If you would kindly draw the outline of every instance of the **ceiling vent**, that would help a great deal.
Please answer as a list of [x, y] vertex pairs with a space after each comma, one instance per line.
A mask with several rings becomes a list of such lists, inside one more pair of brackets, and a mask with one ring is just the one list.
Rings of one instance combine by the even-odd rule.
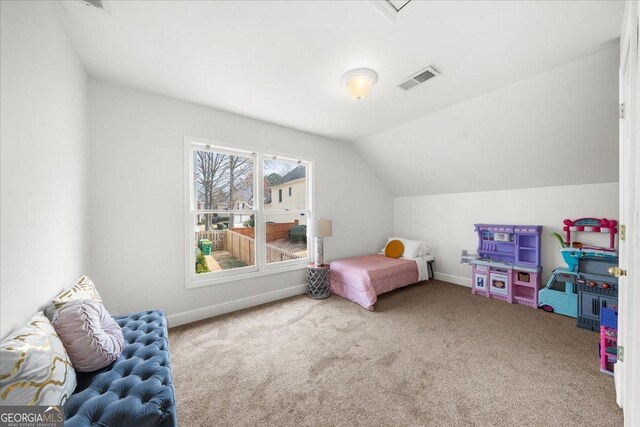
[[432, 67], [428, 67], [419, 71], [410, 77], [406, 79], [397, 86], [398, 87], [403, 90], [406, 91], [420, 84], [425, 82], [430, 79], [441, 74]]

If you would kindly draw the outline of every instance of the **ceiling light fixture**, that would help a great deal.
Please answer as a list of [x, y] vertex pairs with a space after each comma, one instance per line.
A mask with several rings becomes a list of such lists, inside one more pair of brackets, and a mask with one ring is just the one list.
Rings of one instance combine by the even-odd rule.
[[353, 69], [344, 74], [341, 79], [341, 83], [349, 93], [352, 98], [360, 100], [368, 95], [373, 85], [377, 82], [378, 76], [374, 70], [367, 68], [356, 68], [358, 69]]

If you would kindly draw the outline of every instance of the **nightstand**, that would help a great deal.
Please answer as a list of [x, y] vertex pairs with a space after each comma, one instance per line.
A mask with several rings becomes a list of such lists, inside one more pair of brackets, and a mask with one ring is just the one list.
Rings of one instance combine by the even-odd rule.
[[429, 255], [425, 257], [425, 261], [427, 262], [428, 268], [428, 278], [431, 279], [429, 280], [434, 279], [434, 275], [433, 264], [435, 260], [434, 256], [433, 255]]
[[307, 281], [308, 285], [307, 290], [307, 295], [313, 299], [323, 299], [327, 298], [331, 295], [329, 283], [330, 268], [329, 264], [324, 264], [317, 266], [314, 264], [307, 264]]

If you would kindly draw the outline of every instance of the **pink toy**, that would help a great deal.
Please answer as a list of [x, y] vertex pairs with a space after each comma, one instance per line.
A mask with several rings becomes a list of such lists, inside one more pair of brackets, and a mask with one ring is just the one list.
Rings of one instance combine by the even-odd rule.
[[600, 368], [601, 372], [613, 375], [613, 364], [615, 364], [617, 359], [617, 329], [605, 326], [600, 326]]
[[611, 220], [604, 218], [600, 219], [594, 218], [582, 218], [574, 220], [566, 219], [563, 221], [564, 225], [563, 230], [566, 234], [566, 243], [571, 244], [571, 231], [580, 232], [599, 232], [604, 233], [608, 232], [610, 236], [610, 249], [615, 249], [615, 235], [618, 231], [617, 226], [618, 222], [615, 220]]
[[539, 272], [525, 272], [523, 271], [503, 269], [480, 265], [473, 265], [472, 268], [472, 294], [479, 295], [511, 303], [515, 303], [528, 306], [534, 308], [538, 308], [538, 291], [540, 287]]

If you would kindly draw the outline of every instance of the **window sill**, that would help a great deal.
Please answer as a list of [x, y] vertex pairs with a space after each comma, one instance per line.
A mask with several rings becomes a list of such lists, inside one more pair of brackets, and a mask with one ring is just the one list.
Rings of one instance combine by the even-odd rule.
[[186, 290], [191, 289], [244, 280], [277, 274], [306, 269], [307, 263], [311, 261], [307, 259], [302, 263], [297, 263], [292, 265], [282, 266], [268, 266], [263, 270], [237, 274], [229, 276], [214, 278], [199, 280], [194, 280], [190, 277], [185, 286]]

